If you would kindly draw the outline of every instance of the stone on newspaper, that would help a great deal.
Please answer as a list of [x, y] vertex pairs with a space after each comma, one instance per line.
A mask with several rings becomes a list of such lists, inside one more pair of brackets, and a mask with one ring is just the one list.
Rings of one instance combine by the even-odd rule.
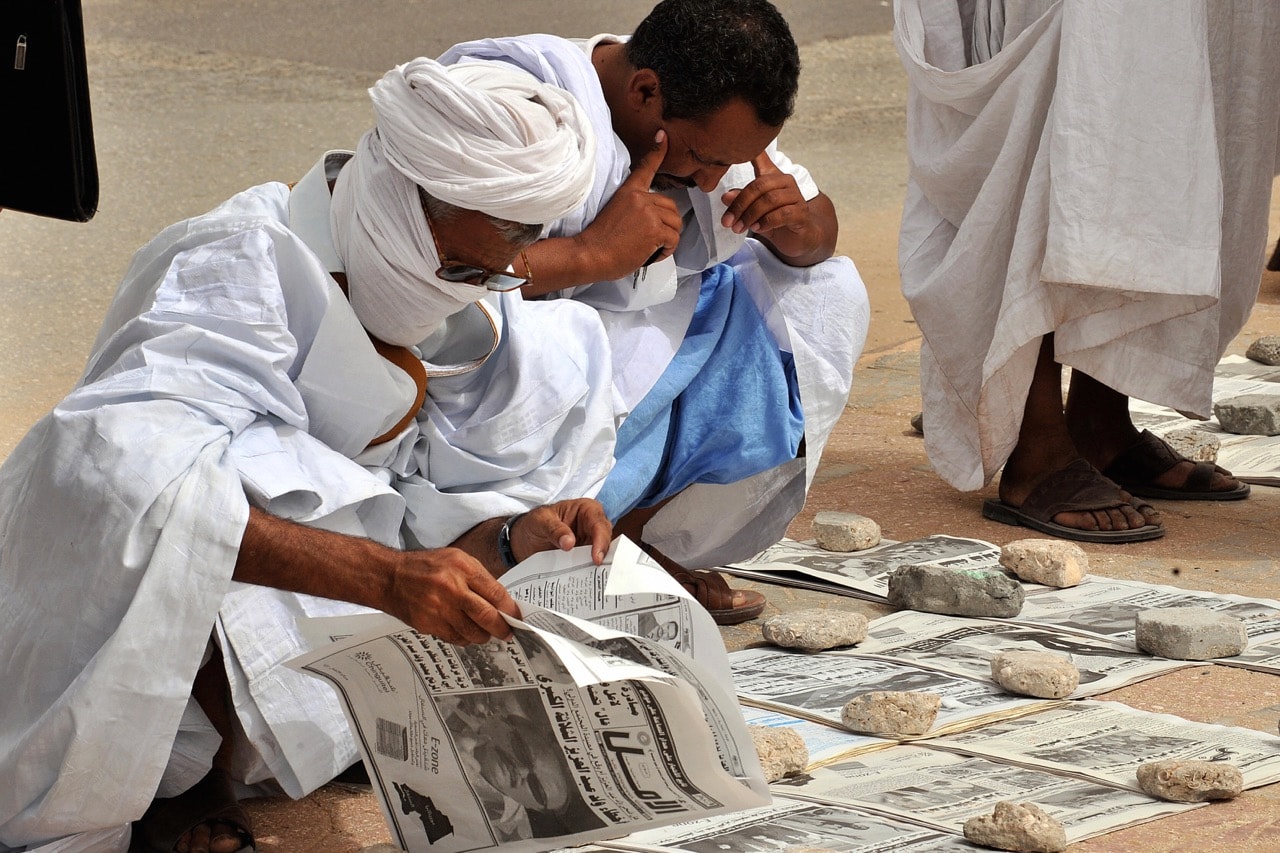
[[845, 552], [865, 550], [879, 544], [881, 540], [881, 530], [878, 524], [872, 519], [853, 513], [830, 511], [817, 512], [812, 524], [812, 528], [815, 539], [820, 548], [830, 551]]
[[993, 814], [974, 817], [964, 822], [963, 829], [964, 837], [973, 843], [1000, 850], [1017, 851], [1024, 853], [1057, 853], [1066, 849], [1067, 844], [1064, 826], [1033, 803], [1015, 803], [1007, 801], [996, 802]]
[[1030, 538], [1013, 541], [1001, 547], [999, 562], [1024, 581], [1060, 588], [1070, 587], [1079, 584], [1088, 572], [1088, 558], [1084, 550], [1074, 543], [1057, 539]]
[[764, 640], [774, 645], [811, 651], [817, 651], [857, 644], [867, 637], [868, 621], [865, 615], [853, 611], [812, 608], [772, 616], [762, 624], [762, 635]]
[[892, 737], [924, 734], [932, 727], [941, 704], [940, 696], [931, 693], [908, 691], [872, 691], [858, 696], [846, 703], [842, 710], [842, 722], [846, 728], [859, 733]]
[[1280, 395], [1266, 394], [1244, 394], [1223, 399], [1214, 403], [1214, 414], [1223, 430], [1234, 434], [1271, 436], [1280, 434]]
[[1136, 644], [1139, 650], [1154, 656], [1182, 660], [1207, 660], [1236, 656], [1248, 646], [1248, 637], [1244, 624], [1240, 619], [1202, 607], [1171, 607], [1141, 611], [1136, 614]]
[[1243, 779], [1241, 771], [1233, 765], [1215, 761], [1170, 759], [1142, 763], [1137, 770], [1137, 780], [1142, 791], [1156, 798], [1177, 802], [1199, 802], [1232, 799], [1243, 790]]
[[1010, 618], [1020, 613], [1025, 594], [1020, 584], [1000, 571], [993, 569], [948, 569], [934, 566], [902, 565], [893, 571], [888, 578], [888, 602], [898, 608], [956, 616]]
[[1016, 694], [1041, 698], [1055, 699], [1064, 698], [1071, 694], [1079, 684], [1080, 676], [1078, 668], [1066, 657], [1055, 653], [1025, 650], [1006, 650], [998, 653], [990, 660], [992, 678], [1004, 689]]
[[1259, 338], [1250, 344], [1246, 352], [1246, 358], [1268, 365], [1280, 365], [1280, 336], [1268, 335]]
[[753, 740], [762, 768], [765, 780], [771, 784], [785, 777], [803, 772], [807, 767], [809, 760], [807, 746], [799, 733], [791, 728], [756, 725], [748, 725], [748, 730]]
[[1195, 427], [1187, 427], [1165, 433], [1162, 438], [1173, 450], [1191, 461], [1216, 463], [1221, 443], [1219, 436]]

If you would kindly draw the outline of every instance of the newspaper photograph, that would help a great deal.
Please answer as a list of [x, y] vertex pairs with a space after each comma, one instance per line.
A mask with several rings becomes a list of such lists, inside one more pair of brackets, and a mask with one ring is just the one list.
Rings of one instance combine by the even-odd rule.
[[854, 733], [842, 728], [805, 719], [768, 708], [742, 704], [741, 708], [744, 720], [748, 726], [765, 726], [775, 728], [787, 728], [796, 732], [804, 742], [809, 758], [807, 769], [811, 769], [864, 752], [890, 747], [894, 743], [883, 739]]
[[[522, 620], [510, 619], [513, 639], [462, 647], [421, 634], [384, 614], [345, 618], [343, 628], [354, 632], [289, 664], [329, 682], [339, 695], [395, 843], [407, 851], [459, 851], [497, 848], [514, 853], [538, 851], [615, 837], [631, 831], [766, 804], [770, 799], [753, 745], [727, 681], [671, 647], [522, 602]], [[617, 564], [618, 584], [611, 575], [602, 586], [608, 596], [625, 598], [633, 582]]]
[[873, 811], [959, 835], [966, 819], [991, 813], [998, 801], [1033, 802], [1063, 824], [1070, 843], [1203, 805], [1162, 802], [1136, 792], [1032, 768], [1000, 763], [981, 757], [955, 754], [909, 745], [900, 745], [815, 770], [806, 776], [783, 780], [772, 785], [777, 795]]
[[1153, 658], [1099, 637], [1090, 637], [1045, 626], [966, 618], [908, 611], [901, 611], [872, 621], [867, 638], [855, 648], [841, 651], [834, 654], [885, 660], [937, 670], [992, 684], [989, 660], [998, 652], [1008, 650], [1047, 651], [1067, 656], [1080, 672], [1080, 685], [1070, 698], [1080, 698], [1115, 689], [1197, 663]]
[[1280, 780], [1280, 737], [1251, 729], [1194, 722], [1175, 716], [1142, 711], [1116, 702], [1083, 700], [1011, 720], [1000, 721], [980, 729], [931, 740], [927, 746], [1051, 771], [1138, 790], [1135, 772], [1143, 762], [1171, 759], [1228, 762], [1241, 771], [1246, 789]]
[[737, 651], [730, 655], [734, 681], [743, 702], [843, 728], [841, 712], [845, 704], [858, 695], [874, 691], [922, 691], [938, 694], [943, 701], [933, 728], [924, 737], [964, 729], [1010, 715], [1027, 713], [1054, 703], [1015, 696], [1005, 692], [992, 683], [889, 660], [871, 660], [839, 652], [807, 653], [763, 647]]
[[[1237, 618], [1244, 623], [1251, 644], [1280, 641], [1280, 601], [1185, 589], [1136, 581], [1111, 579], [1099, 576], [1087, 576], [1080, 585], [1064, 589], [1042, 588], [1028, 593], [1019, 616], [1007, 621], [1047, 626], [1088, 636], [1096, 636], [1135, 650], [1135, 622], [1138, 611], [1177, 607], [1202, 607]], [[1247, 649], [1236, 661], [1243, 663], [1251, 659]]]
[[888, 575], [901, 565], [922, 565], [941, 566], [957, 570], [990, 569], [1005, 571], [999, 564], [999, 547], [982, 540], [942, 535], [934, 535], [904, 542], [886, 542], [873, 548], [855, 552], [833, 552], [819, 548], [816, 543], [785, 539], [750, 560], [731, 564], [720, 571], [769, 583], [789, 585], [880, 601], [887, 599]]
[[772, 805], [728, 815], [700, 819], [669, 827], [632, 834], [608, 844], [616, 849], [654, 853], [779, 853], [797, 846], [814, 847], [844, 853], [933, 853], [937, 851], [974, 851], [974, 847], [957, 836], [864, 811], [775, 797]]

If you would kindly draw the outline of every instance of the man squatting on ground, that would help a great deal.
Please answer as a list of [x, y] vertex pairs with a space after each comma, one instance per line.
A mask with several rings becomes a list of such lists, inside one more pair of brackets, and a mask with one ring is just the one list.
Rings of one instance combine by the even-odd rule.
[[[602, 561], [612, 530], [594, 495], [612, 463], [615, 418], [606, 340], [596, 312], [574, 301], [522, 304], [516, 278], [501, 275], [546, 223], [580, 207], [594, 178], [594, 131], [571, 97], [507, 66], [451, 69], [424, 58], [393, 69], [371, 90], [378, 122], [354, 152], [329, 152], [294, 188], [273, 182], [241, 192], [210, 213], [171, 226], [140, 251], [118, 290], [78, 386], [24, 438], [0, 471], [0, 682], [9, 686], [0, 720], [0, 844], [19, 847], [73, 834], [133, 826], [134, 850], [237, 850], [252, 839], [236, 794], [257, 787], [301, 798], [354, 762], [357, 750], [331, 688], [279, 664], [306, 649], [294, 617], [382, 610], [449, 642], [470, 643], [509, 635], [502, 616], [519, 610], [495, 578], [507, 568], [497, 538], [508, 516], [513, 557], [584, 541]], [[445, 492], [450, 474], [466, 479], [472, 489], [456, 501]], [[472, 386], [501, 388], [507, 395], [470, 395]]]
[[597, 144], [595, 182], [586, 202], [560, 219], [516, 261], [515, 269], [531, 277], [525, 296], [557, 296], [596, 308], [608, 334], [615, 386], [626, 416], [619, 429], [615, 465], [598, 497], [620, 532], [641, 543], [685, 585], [722, 625], [758, 616], [766, 603], [760, 593], [730, 590], [718, 573], [697, 570], [751, 557], [779, 540], [803, 503], [827, 439], [847, 401], [854, 365], [865, 339], [870, 314], [865, 289], [850, 259], [833, 256], [838, 226], [834, 207], [805, 170], [777, 150], [776, 138], [793, 109], [799, 74], [799, 53], [783, 16], [766, 0], [668, 0], [657, 5], [629, 38], [606, 34], [574, 40], [539, 34], [458, 44], [440, 57], [446, 65], [484, 60], [512, 64], [572, 93], [594, 124]]

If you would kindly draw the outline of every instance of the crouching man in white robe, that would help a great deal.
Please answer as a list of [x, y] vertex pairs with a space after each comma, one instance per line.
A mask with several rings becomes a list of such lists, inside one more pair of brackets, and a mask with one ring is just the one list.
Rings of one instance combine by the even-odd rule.
[[[901, 284], [924, 337], [921, 358], [925, 442], [935, 470], [958, 489], [981, 489], [1001, 470], [998, 498], [984, 502], [984, 516], [1062, 537], [1094, 542], [1127, 542], [1163, 536], [1159, 513], [1142, 499], [1229, 500], [1247, 497], [1250, 488], [1211, 463], [1192, 463], [1149, 432], [1138, 433], [1129, 415], [1129, 396], [1208, 418], [1216, 363], [1250, 314], [1258, 289], [1278, 139], [1275, 93], [1280, 89], [1280, 4], [1264, 0], [1218, 3], [1196, 0], [1138, 3], [1114, 0], [983, 0], [960, 4], [897, 0], [895, 37], [910, 83], [907, 133], [911, 172], [900, 240]], [[1064, 405], [1060, 365], [1072, 367], [1070, 390]]]
[[445, 64], [490, 61], [510, 63], [574, 94], [594, 123], [598, 144], [595, 185], [584, 205], [552, 225], [546, 238], [532, 246], [515, 268], [533, 276], [525, 294], [567, 296], [598, 309], [610, 338], [615, 386], [627, 416], [619, 429], [617, 463], [599, 496], [614, 522], [673, 572], [722, 625], [758, 616], [766, 604], [759, 593], [729, 589], [720, 575], [703, 569], [752, 556], [781, 538], [803, 503], [829, 435], [845, 405], [870, 316], [865, 289], [850, 259], [833, 256], [838, 225], [834, 208], [806, 170], [778, 151], [775, 139], [791, 114], [798, 86], [799, 54], [786, 21], [767, 0], [666, 0], [653, 9], [630, 38], [605, 34], [579, 41], [538, 34], [457, 44], [440, 58]]
[[[575, 303], [523, 307], [509, 266], [546, 223], [581, 205], [593, 178], [593, 132], [572, 98], [514, 69], [452, 69], [423, 58], [393, 69], [371, 90], [378, 122], [354, 152], [330, 152], [294, 188], [276, 182], [250, 188], [211, 212], [172, 226], [139, 251], [116, 296], [79, 385], [22, 442], [0, 471], [0, 671], [6, 695], [0, 721], [0, 849], [22, 848], [80, 832], [123, 841], [140, 850], [238, 850], [253, 843], [237, 794], [251, 784], [301, 797], [352, 763], [358, 754], [331, 689], [279, 665], [305, 649], [294, 617], [377, 608], [453, 643], [479, 642], [509, 634], [502, 616], [519, 610], [494, 576], [535, 551], [590, 543], [599, 561], [609, 546], [611, 525], [594, 499], [612, 458], [615, 417], [603, 331], [594, 310]], [[477, 467], [501, 500], [447, 511], [418, 504], [410, 519], [396, 484], [428, 474], [422, 465], [478, 483]], [[451, 377], [489, 376], [483, 399], [449, 399]], [[433, 441], [443, 418], [469, 439], [453, 457]], [[443, 548], [420, 549], [438, 510]], [[516, 339], [516, 331], [537, 322], [541, 331], [536, 348]]]

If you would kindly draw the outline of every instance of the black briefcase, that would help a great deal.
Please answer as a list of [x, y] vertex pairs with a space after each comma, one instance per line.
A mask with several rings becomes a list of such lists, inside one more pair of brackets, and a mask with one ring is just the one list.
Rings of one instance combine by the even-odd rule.
[[97, 212], [98, 178], [90, 109], [80, 0], [1, 0], [0, 5], [0, 149], [0, 207], [71, 221], [86, 222]]

